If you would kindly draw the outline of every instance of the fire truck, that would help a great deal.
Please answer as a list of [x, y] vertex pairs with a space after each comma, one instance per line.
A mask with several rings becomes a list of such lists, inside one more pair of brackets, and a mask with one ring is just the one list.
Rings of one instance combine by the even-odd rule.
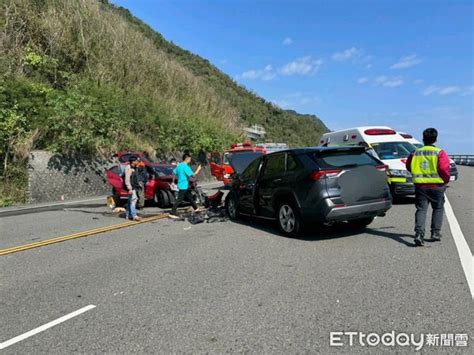
[[238, 143], [231, 145], [230, 149], [225, 150], [223, 154], [216, 152], [211, 154], [211, 159], [210, 166], [212, 175], [219, 181], [222, 181], [226, 186], [232, 182], [232, 175], [234, 171], [230, 164], [230, 160], [232, 160], [234, 164], [237, 164], [243, 168], [259, 156], [276, 151], [288, 149], [288, 145], [284, 143], [263, 143], [254, 145], [250, 142], [246, 142], [242, 143]]

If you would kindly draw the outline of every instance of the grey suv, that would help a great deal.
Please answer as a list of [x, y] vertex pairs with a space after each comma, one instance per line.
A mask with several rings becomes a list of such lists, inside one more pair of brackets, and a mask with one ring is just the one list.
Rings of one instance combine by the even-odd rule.
[[240, 215], [244, 215], [276, 220], [281, 231], [287, 235], [297, 235], [305, 224], [327, 222], [348, 221], [357, 227], [364, 227], [371, 223], [375, 216], [384, 216], [386, 211], [391, 208], [392, 202], [389, 188], [387, 184], [386, 165], [367, 153], [363, 147], [318, 147], [314, 148], [293, 149], [261, 156], [245, 164], [237, 160], [230, 162], [237, 173], [226, 198], [226, 209], [231, 219], [236, 219]]

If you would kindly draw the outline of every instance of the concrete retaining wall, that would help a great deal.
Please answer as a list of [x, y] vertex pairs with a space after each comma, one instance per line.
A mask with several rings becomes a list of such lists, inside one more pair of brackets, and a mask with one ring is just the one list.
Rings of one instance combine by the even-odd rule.
[[110, 189], [106, 182], [104, 171], [111, 166], [111, 162], [79, 155], [71, 155], [55, 154], [44, 151], [33, 151], [30, 156], [28, 169], [29, 191], [28, 190], [30, 203], [44, 202], [75, 199], [108, 194]]
[[[111, 188], [107, 183], [105, 175], [105, 170], [113, 165], [111, 161], [103, 160], [92, 157], [77, 155], [56, 154], [44, 151], [33, 151], [30, 156], [28, 167], [28, 194], [30, 203], [46, 202], [55, 201], [77, 199], [110, 194]], [[214, 181], [208, 165], [204, 161], [204, 168], [199, 177], [200, 182]], [[162, 154], [158, 159], [168, 161], [171, 157], [175, 157], [179, 162], [182, 155], [178, 153]]]

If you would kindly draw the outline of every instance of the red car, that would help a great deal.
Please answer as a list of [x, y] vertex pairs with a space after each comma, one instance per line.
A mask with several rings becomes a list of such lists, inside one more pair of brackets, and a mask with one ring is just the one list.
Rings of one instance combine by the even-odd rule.
[[[124, 187], [124, 182], [123, 171], [131, 156], [138, 156], [143, 163], [148, 175], [148, 180], [145, 186], [145, 201], [151, 201], [160, 208], [164, 208], [171, 207], [175, 201], [175, 193], [171, 188], [171, 184], [173, 180], [173, 170], [176, 167], [170, 164], [152, 162], [141, 152], [121, 152], [117, 154], [120, 164], [112, 167], [106, 171], [107, 180], [112, 187], [112, 196], [109, 206], [113, 204], [116, 206], [124, 205], [128, 198], [128, 192]], [[190, 185], [191, 191], [197, 203], [203, 203], [205, 199], [204, 195], [195, 178], [190, 178]]]
[[112, 167], [106, 171], [107, 179], [112, 188], [113, 203], [117, 206], [125, 204], [128, 197], [128, 192], [124, 187], [124, 182], [123, 171], [131, 156], [138, 156], [143, 162], [148, 175], [148, 180], [145, 186], [145, 201], [152, 201], [161, 208], [165, 208], [171, 206], [174, 202], [175, 197], [170, 185], [172, 182], [174, 165], [154, 163], [147, 159], [143, 153], [137, 152], [122, 152], [117, 154], [121, 166], [117, 165]]

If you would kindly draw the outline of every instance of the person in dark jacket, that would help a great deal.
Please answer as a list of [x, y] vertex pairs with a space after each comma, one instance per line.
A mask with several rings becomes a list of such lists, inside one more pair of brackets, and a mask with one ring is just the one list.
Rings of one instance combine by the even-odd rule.
[[125, 186], [128, 191], [128, 200], [126, 212], [126, 218], [131, 219], [136, 221], [140, 221], [142, 219], [137, 214], [136, 206], [138, 198], [137, 191], [140, 187], [138, 173], [137, 168], [139, 160], [136, 156], [132, 156], [129, 160], [130, 164], [126, 166], [125, 173]]
[[415, 185], [415, 203], [416, 207], [415, 220], [415, 244], [418, 246], [424, 246], [425, 227], [427, 211], [430, 204], [433, 209], [431, 223], [431, 239], [434, 241], [441, 241], [441, 230], [443, 218], [446, 185], [450, 180], [450, 163], [448, 154], [443, 150], [435, 146], [438, 134], [437, 130], [433, 128], [428, 128], [423, 133], [423, 138], [424, 146], [415, 150], [408, 158], [406, 163], [406, 167], [412, 174]]
[[146, 184], [148, 181], [148, 174], [145, 163], [139, 159], [136, 168], [137, 177], [139, 186], [136, 191], [137, 191], [138, 200], [137, 203], [137, 207], [138, 209], [142, 209], [145, 205], [145, 188]]

